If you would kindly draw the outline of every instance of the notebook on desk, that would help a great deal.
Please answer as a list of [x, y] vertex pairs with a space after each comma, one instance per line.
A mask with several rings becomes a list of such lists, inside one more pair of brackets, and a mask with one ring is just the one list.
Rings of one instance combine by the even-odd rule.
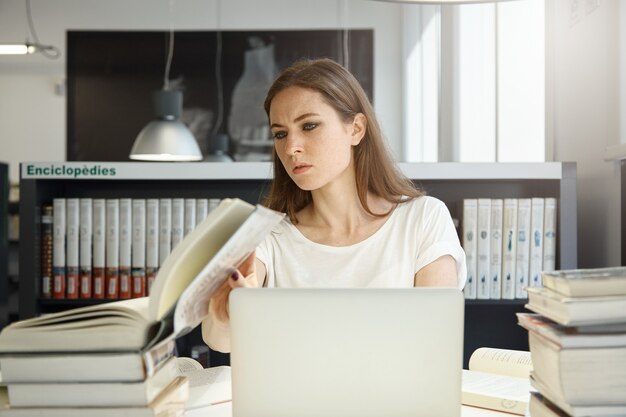
[[363, 417], [425, 416], [459, 417], [460, 411], [464, 300], [461, 291], [454, 289], [236, 289], [230, 296], [233, 417]]

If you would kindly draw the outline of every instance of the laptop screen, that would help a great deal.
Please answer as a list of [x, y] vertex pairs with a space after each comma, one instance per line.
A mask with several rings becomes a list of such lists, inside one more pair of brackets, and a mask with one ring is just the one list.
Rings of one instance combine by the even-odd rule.
[[233, 415], [237, 417], [326, 416], [460, 416], [460, 409], [464, 299], [459, 289], [424, 288], [402, 289], [263, 289], [235, 289], [230, 296], [231, 334], [231, 359], [233, 391]]

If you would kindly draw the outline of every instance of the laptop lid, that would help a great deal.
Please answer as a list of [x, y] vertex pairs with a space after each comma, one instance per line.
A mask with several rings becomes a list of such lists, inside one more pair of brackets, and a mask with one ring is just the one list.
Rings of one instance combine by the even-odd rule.
[[464, 301], [462, 293], [457, 289], [426, 288], [404, 289], [235, 289], [230, 296], [233, 417], [348, 417], [439, 416], [456, 417], [460, 415]]

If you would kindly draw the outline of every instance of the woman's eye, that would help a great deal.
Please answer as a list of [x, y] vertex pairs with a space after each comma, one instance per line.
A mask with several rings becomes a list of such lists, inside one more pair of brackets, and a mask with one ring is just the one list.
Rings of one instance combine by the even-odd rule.
[[303, 130], [308, 131], [315, 129], [318, 125], [317, 123], [305, 123], [303, 126]]
[[287, 135], [288, 134], [284, 131], [278, 131], [273, 133], [273, 138], [276, 139], [282, 139], [286, 137]]

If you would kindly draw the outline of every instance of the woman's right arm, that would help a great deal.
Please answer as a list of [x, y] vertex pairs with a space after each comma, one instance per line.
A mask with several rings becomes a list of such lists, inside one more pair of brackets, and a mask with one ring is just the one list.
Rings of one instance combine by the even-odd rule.
[[205, 343], [214, 350], [222, 352], [230, 352], [230, 328], [228, 306], [228, 298], [233, 288], [254, 288], [262, 286], [265, 280], [266, 274], [266, 269], [264, 264], [255, 257], [255, 253], [253, 252], [239, 265], [238, 269], [234, 269], [230, 276], [216, 292], [210, 300], [208, 316], [202, 323], [202, 336]]

